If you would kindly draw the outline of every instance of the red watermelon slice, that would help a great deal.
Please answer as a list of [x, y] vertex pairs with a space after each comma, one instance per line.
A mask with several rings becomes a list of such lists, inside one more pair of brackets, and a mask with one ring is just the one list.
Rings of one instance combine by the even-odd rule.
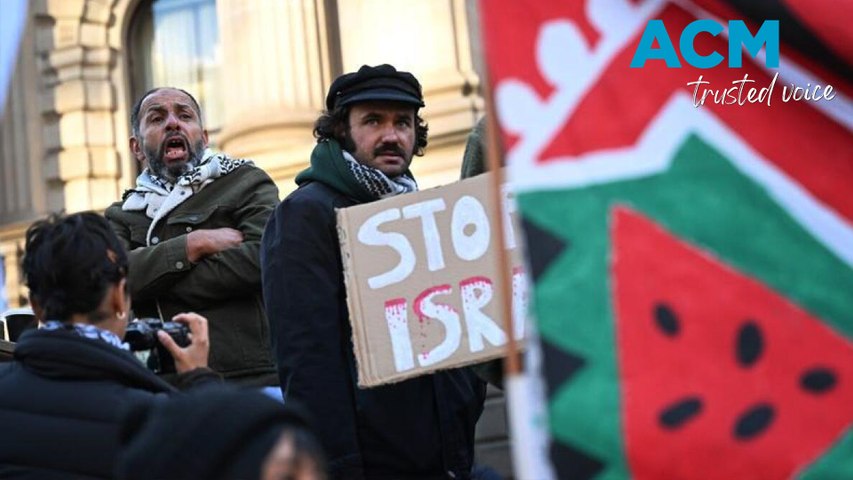
[[788, 479], [826, 451], [853, 424], [853, 344], [788, 299], [695, 246], [688, 245], [638, 213], [620, 206], [613, 211], [613, 271], [620, 374], [622, 382], [621, 404], [628, 462], [634, 479]]

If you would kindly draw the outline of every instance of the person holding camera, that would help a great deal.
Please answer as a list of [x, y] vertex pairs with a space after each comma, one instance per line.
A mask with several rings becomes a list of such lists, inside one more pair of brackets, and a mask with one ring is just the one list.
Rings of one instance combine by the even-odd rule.
[[[112, 478], [117, 453], [121, 416], [126, 409], [152, 403], [178, 391], [149, 370], [130, 353], [122, 340], [127, 329], [130, 300], [127, 288], [128, 258], [123, 246], [103, 217], [89, 211], [66, 216], [56, 215], [35, 223], [27, 230], [23, 270], [33, 309], [42, 324], [41, 329], [26, 331], [16, 344], [13, 361], [0, 366], [0, 456], [0, 478]], [[180, 313], [172, 319], [189, 327], [191, 343], [182, 349], [162, 330], [157, 333], [158, 339], [173, 356], [181, 388], [221, 381], [219, 376], [207, 367], [209, 347], [207, 320], [196, 313]]]

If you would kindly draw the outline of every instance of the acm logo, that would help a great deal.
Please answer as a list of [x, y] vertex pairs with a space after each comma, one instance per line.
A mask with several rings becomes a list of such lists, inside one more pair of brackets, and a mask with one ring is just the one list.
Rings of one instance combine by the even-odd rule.
[[[752, 35], [743, 20], [730, 20], [728, 24], [728, 68], [738, 68], [742, 66], [743, 46], [752, 58], [757, 58], [762, 46], [766, 46], [765, 67], [772, 68], [779, 68], [779, 20], [765, 20], [755, 35]], [[669, 34], [662, 20], [657, 19], [648, 21], [630, 65], [631, 68], [642, 68], [648, 60], [663, 60], [669, 68], [680, 68], [681, 64]], [[692, 22], [682, 31], [679, 40], [679, 47], [682, 56], [687, 63], [696, 68], [707, 69], [717, 67], [725, 58], [721, 53], [714, 51], [707, 55], [700, 55], [694, 48], [695, 37], [701, 33], [709, 33], [713, 36], [718, 36], [725, 29], [720, 23], [709, 19], [700, 19]], [[654, 40], [658, 41], [659, 48], [653, 48]]]

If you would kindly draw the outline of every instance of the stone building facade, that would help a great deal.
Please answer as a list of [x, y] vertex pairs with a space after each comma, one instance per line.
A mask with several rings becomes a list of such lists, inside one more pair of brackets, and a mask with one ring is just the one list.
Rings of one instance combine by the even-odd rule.
[[[22, 235], [28, 223], [53, 211], [103, 210], [133, 183], [139, 168], [128, 149], [129, 111], [135, 98], [155, 84], [177, 86], [200, 96], [206, 115], [215, 112], [217, 119], [211, 136], [215, 147], [235, 156], [252, 158], [275, 179], [283, 197], [295, 187], [291, 179], [305, 167], [313, 144], [312, 123], [322, 108], [325, 91], [334, 77], [365, 64], [390, 63], [416, 74], [424, 85], [427, 107], [422, 113], [430, 125], [430, 143], [425, 157], [415, 159], [413, 171], [424, 188], [457, 180], [465, 138], [482, 109], [472, 45], [474, 1], [458, 0], [32, 0], [4, 115], [0, 122], [0, 250], [6, 269], [5, 291], [10, 308], [26, 302], [19, 271]], [[160, 83], [150, 75], [160, 62], [179, 63], [181, 59], [162, 60], [139, 44], [148, 42], [151, 11], [207, 8], [216, 15], [195, 16], [218, 33], [214, 64], [203, 71], [215, 70], [216, 80]], [[165, 27], [159, 43], [165, 52], [182, 43], [183, 30]]]
[[[293, 177], [306, 166], [313, 145], [312, 124], [323, 107], [325, 92], [332, 79], [363, 64], [389, 63], [414, 73], [423, 83], [427, 107], [421, 113], [430, 125], [430, 143], [425, 156], [416, 158], [412, 168], [423, 189], [457, 180], [466, 136], [483, 111], [476, 64], [478, 59], [476, 9], [474, 0], [29, 0], [26, 26], [0, 127], [0, 256], [5, 268], [5, 294], [9, 308], [27, 304], [20, 269], [24, 233], [30, 222], [56, 211], [102, 210], [133, 185], [139, 169], [128, 148], [130, 110], [135, 99], [150, 87], [167, 85], [184, 88], [200, 98], [214, 146], [235, 156], [252, 158], [276, 180], [283, 197], [294, 188]], [[493, 391], [479, 430], [478, 460], [508, 474], [509, 466], [502, 396]], [[191, 66], [192, 75], [170, 74], [170, 65]], [[187, 44], [202, 54], [186, 56]]]

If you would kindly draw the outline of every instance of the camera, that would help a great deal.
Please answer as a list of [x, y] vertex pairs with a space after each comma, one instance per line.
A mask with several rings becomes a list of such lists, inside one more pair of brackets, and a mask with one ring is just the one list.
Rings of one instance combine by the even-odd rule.
[[129, 344], [130, 350], [152, 371], [158, 374], [175, 373], [175, 364], [170, 352], [161, 344], [157, 337], [157, 331], [163, 330], [173, 339], [178, 346], [185, 347], [191, 343], [189, 336], [189, 330], [187, 326], [181, 323], [168, 321], [164, 322], [157, 318], [142, 318], [134, 321], [129, 324], [123, 341]]

